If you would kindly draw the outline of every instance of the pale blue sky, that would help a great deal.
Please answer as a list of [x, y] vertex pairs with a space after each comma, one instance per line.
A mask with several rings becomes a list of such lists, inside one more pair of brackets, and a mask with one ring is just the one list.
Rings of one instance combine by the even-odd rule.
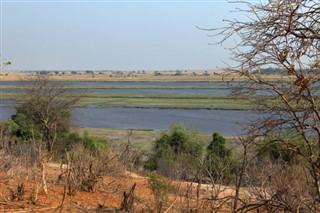
[[168, 2], [137, 1], [133, 2], [127, 1], [88, 1], [84, 2], [76, 1], [8, 1], [2, 1], [2, 56], [6, 59], [12, 61], [12, 65], [6, 69], [15, 70], [82, 70], [86, 69], [97, 70], [169, 70], [184, 69], [193, 70], [198, 69], [207, 70], [225, 66], [221, 60], [228, 61], [229, 53], [220, 46], [207, 45], [217, 40], [207, 36], [210, 32], [199, 30], [195, 26], [206, 28], [218, 27], [223, 25], [222, 19], [229, 19], [238, 14], [228, 12], [237, 6], [233, 4], [229, 4], [224, 1], [199, 1]]

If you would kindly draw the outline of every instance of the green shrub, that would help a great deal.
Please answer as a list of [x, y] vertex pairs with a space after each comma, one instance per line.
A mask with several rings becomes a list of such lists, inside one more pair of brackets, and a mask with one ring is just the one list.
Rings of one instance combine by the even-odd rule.
[[83, 137], [81, 138], [81, 142], [85, 148], [90, 150], [91, 151], [96, 151], [98, 149], [102, 149], [106, 148], [108, 144], [107, 140], [101, 138], [90, 136], [89, 136], [87, 132], [85, 132]]
[[80, 144], [82, 144], [84, 147], [85, 148], [93, 152], [101, 148], [103, 149], [107, 147], [108, 145], [108, 144], [107, 140], [100, 138], [91, 136], [90, 137], [86, 131], [85, 131], [82, 137], [78, 132], [71, 132], [69, 133], [64, 135], [64, 139], [63, 143], [66, 147], [67, 145], [67, 150], [69, 150], [71, 149], [73, 145]]
[[9, 125], [7, 126], [11, 129], [11, 133], [13, 137], [16, 141], [21, 141], [19, 142], [30, 140], [28, 139], [35, 138], [40, 138], [40, 133], [34, 128], [35, 124], [32, 120], [28, 119], [27, 115], [22, 113], [18, 113], [14, 115], [9, 119], [5, 122], [5, 125]]
[[198, 171], [199, 167], [199, 163], [201, 159], [203, 152], [203, 147], [201, 143], [197, 139], [198, 135], [196, 131], [188, 131], [185, 127], [177, 125], [173, 125], [169, 131], [164, 131], [160, 136], [154, 143], [153, 148], [153, 153], [148, 161], [145, 166], [146, 169], [151, 170], [157, 170], [164, 175], [180, 179], [186, 179], [193, 178]]
[[78, 132], [70, 132], [65, 134], [64, 134], [62, 138], [57, 142], [54, 154], [54, 156], [56, 160], [60, 160], [65, 158], [65, 154], [66, 150], [68, 152], [73, 150], [73, 149], [79, 145], [83, 146], [84, 148], [93, 153], [101, 149], [106, 149], [108, 145], [108, 141], [104, 139], [91, 136], [90, 137], [86, 131], [82, 137]]
[[233, 169], [232, 154], [231, 149], [227, 147], [225, 138], [218, 133], [214, 133], [212, 142], [207, 146], [207, 152], [205, 160], [205, 165], [209, 173], [210, 173], [209, 176], [214, 179], [215, 182], [219, 182], [228, 183], [233, 179], [232, 171]]
[[231, 155], [231, 149], [229, 149], [226, 145], [226, 140], [223, 136], [218, 133], [214, 133], [212, 142], [208, 145], [207, 150], [207, 154], [212, 155], [216, 156], [214, 157], [223, 158], [230, 157]]
[[[265, 138], [257, 147], [257, 152], [258, 158], [269, 158], [272, 162], [276, 161], [281, 160], [288, 163], [294, 163], [297, 158], [298, 149], [301, 154], [303, 154], [306, 150], [306, 149], [301, 143], [299, 137], [295, 136], [296, 135], [289, 132], [285, 132], [280, 136], [282, 137], [277, 137], [271, 134], [266, 137]], [[309, 140], [312, 141], [312, 139]]]
[[32, 134], [31, 129], [27, 129], [27, 131], [21, 131], [21, 129], [19, 125], [13, 120], [11, 118], [5, 121], [1, 124], [3, 130], [2, 134], [3, 134], [8, 137], [13, 139], [14, 141], [18, 141], [20, 142], [27, 139], [27, 138], [31, 136], [28, 136]]
[[[13, 140], [17, 142], [27, 142], [34, 139], [41, 140], [47, 142], [50, 140], [55, 140], [59, 141], [63, 140], [65, 135], [70, 131], [70, 112], [66, 110], [61, 115], [56, 123], [56, 128], [51, 127], [55, 131], [49, 131], [41, 117], [41, 113], [37, 112], [37, 114], [31, 106], [30, 102], [26, 102], [21, 104], [16, 107], [17, 112], [9, 119], [4, 122], [5, 127], [8, 129]], [[47, 106], [43, 104], [41, 100], [37, 100], [37, 103], [33, 103], [33, 105], [38, 104], [38, 109], [39, 111], [43, 110], [44, 111]], [[54, 116], [49, 117], [50, 120], [55, 120]], [[47, 124], [49, 127], [52, 123], [48, 122]]]

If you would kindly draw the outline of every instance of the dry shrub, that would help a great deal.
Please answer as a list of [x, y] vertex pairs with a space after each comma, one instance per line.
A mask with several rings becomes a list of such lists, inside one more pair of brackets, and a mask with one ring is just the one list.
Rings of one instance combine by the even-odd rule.
[[127, 169], [134, 169], [143, 170], [143, 167], [147, 157], [146, 155], [146, 151], [141, 148], [134, 145], [133, 145], [131, 137], [133, 137], [135, 131], [131, 130], [130, 130], [125, 137], [118, 138], [116, 142], [110, 143], [108, 147], [115, 153], [119, 154], [119, 160], [125, 165], [126, 165]]
[[152, 191], [157, 201], [162, 203], [166, 203], [168, 200], [168, 195], [172, 193], [176, 192], [176, 187], [168, 180], [160, 176], [155, 173], [150, 173], [149, 176], [149, 183]]
[[125, 191], [123, 194], [123, 200], [121, 204], [121, 208], [120, 209], [126, 212], [133, 212], [134, 210], [134, 204], [135, 198], [134, 193], [136, 185], [136, 183], [135, 182], [128, 193]]
[[23, 200], [23, 198], [25, 194], [25, 188], [23, 183], [19, 184], [18, 184], [16, 189], [15, 190], [11, 188], [9, 188], [10, 194], [10, 200], [13, 201], [19, 201]]
[[280, 160], [275, 162], [264, 160], [264, 165], [258, 164], [254, 165], [249, 174], [247, 181], [252, 180], [252, 184], [253, 186], [245, 188], [241, 197], [242, 205], [239, 209], [247, 211], [253, 209], [261, 209], [270, 212], [280, 211], [293, 212], [308, 212], [315, 208], [313, 201], [313, 192], [308, 191], [311, 188], [305, 187], [311, 183], [311, 178], [307, 175], [304, 167], [300, 165], [290, 165]]
[[9, 175], [19, 177], [25, 179], [30, 179], [35, 178], [37, 163], [36, 158], [37, 160], [37, 153], [35, 149], [30, 144], [26, 143], [22, 143], [18, 142], [19, 143], [14, 143], [0, 150], [0, 169], [5, 172]]
[[124, 171], [123, 167], [119, 162], [117, 156], [110, 151], [106, 149], [98, 149], [91, 151], [85, 148], [81, 145], [79, 145], [74, 148], [72, 152], [68, 154], [68, 158], [67, 171], [66, 173], [68, 193], [70, 195], [74, 195], [77, 190], [90, 192], [94, 192], [99, 189], [103, 190], [104, 185], [103, 181], [103, 177], [109, 175], [114, 175]]

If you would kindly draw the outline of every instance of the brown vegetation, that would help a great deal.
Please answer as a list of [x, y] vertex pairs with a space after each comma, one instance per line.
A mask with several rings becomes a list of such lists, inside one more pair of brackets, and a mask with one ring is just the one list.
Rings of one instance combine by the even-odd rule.
[[[117, 170], [103, 176], [100, 183], [94, 191], [79, 188], [72, 193], [66, 192], [66, 183], [69, 184], [66, 180], [69, 168], [68, 165], [63, 165], [55, 163], [51, 163], [47, 165], [47, 172], [48, 192], [44, 193], [39, 186], [39, 169], [35, 166], [24, 165], [20, 162], [15, 165], [11, 165], [11, 169], [1, 170], [0, 188], [1, 196], [0, 206], [2, 211], [13, 212], [47, 211], [52, 212], [56, 211], [69, 212], [83, 212], [103, 210], [107, 212], [115, 212], [125, 207], [128, 210], [130, 204], [130, 212], [158, 212], [160, 208], [165, 213], [169, 208], [171, 212], [181, 212], [193, 209], [197, 209], [201, 212], [213, 208], [210, 199], [213, 194], [218, 195], [212, 190], [218, 190], [218, 186], [214, 189], [209, 185], [198, 185], [197, 183], [172, 181], [157, 175], [157, 182], [159, 179], [168, 186], [166, 190], [162, 185], [158, 185], [148, 177], [139, 176], [125, 172], [124, 167], [119, 164], [112, 167]], [[225, 187], [219, 187], [224, 196], [232, 194], [233, 190]], [[161, 199], [161, 208], [158, 206]], [[132, 200], [128, 203], [128, 198]], [[20, 188], [23, 187], [23, 192]], [[80, 175], [86, 175], [81, 173]], [[130, 191], [133, 196], [130, 195]]]
[[[191, 81], [198, 82], [211, 82], [232, 81], [230, 80], [239, 81], [243, 81], [246, 79], [233, 72], [227, 71], [223, 72], [219, 71], [208, 71], [210, 76], [203, 75], [204, 71], [193, 71], [197, 75], [186, 74], [177, 76], [173, 74], [176, 72], [163, 71], [161, 75], [155, 76], [153, 72], [149, 71], [144, 74], [137, 74], [133, 76], [127, 74], [121, 75], [113, 75], [106, 72], [104, 75], [88, 75], [83, 74], [81, 75], [77, 74], [73, 74], [67, 73], [63, 75], [50, 75], [54, 81], [116, 81], [147, 81], [170, 82], [178, 81], [185, 82]], [[37, 75], [33, 73], [19, 73], [11, 72], [0, 76], [0, 81], [18, 81], [26, 77], [26, 76]], [[281, 79], [288, 80], [288, 79], [280, 75], [274, 74], [264, 76], [272, 81]], [[216, 72], [219, 74], [214, 74]]]

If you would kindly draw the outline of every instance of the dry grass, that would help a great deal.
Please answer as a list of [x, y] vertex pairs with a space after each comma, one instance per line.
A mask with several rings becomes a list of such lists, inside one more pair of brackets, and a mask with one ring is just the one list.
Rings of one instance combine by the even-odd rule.
[[[121, 75], [112, 74], [107, 72], [100, 74], [95, 74], [94, 76], [90, 74], [66, 74], [52, 75], [53, 80], [58, 81], [145, 81], [168, 82], [204, 82], [211, 82], [234, 81], [242, 81], [247, 80], [243, 77], [240, 77], [238, 74], [213, 71], [208, 71], [209, 76], [204, 76], [202, 71], [193, 71], [198, 74], [195, 76], [191, 75], [190, 71], [180, 76], [174, 76], [175, 72], [161, 72], [165, 74], [159, 76], [155, 76], [153, 72], [147, 72], [144, 74], [129, 74], [125, 73]], [[17, 81], [28, 75], [33, 75], [29, 73], [20, 73], [8, 72], [0, 74], [0, 81]], [[264, 78], [272, 81], [281, 79], [284, 80], [282, 76], [278, 75], [265, 75]]]

